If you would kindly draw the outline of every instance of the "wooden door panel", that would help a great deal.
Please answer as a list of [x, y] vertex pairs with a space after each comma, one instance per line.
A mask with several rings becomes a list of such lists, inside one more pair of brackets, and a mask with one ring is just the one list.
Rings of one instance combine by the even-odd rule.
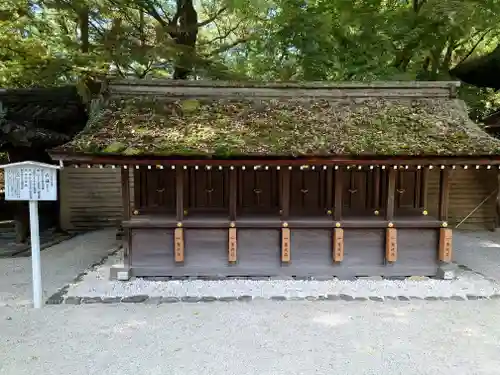
[[290, 204], [290, 212], [294, 215], [300, 215], [321, 214], [325, 212], [326, 208], [325, 188], [326, 186], [326, 174], [322, 171], [309, 170], [305, 171], [299, 170], [294, 170], [291, 175]]
[[416, 191], [417, 171], [399, 171], [396, 177], [396, 208], [405, 209], [416, 208]]
[[175, 209], [175, 171], [156, 169], [150, 170], [136, 170], [134, 174], [135, 184], [135, 206], [140, 210], [154, 210], [169, 211]]
[[255, 213], [262, 213], [277, 212], [279, 208], [278, 179], [276, 170], [241, 170], [239, 176], [238, 203], [240, 212]]
[[343, 188], [343, 207], [348, 212], [364, 212], [367, 208], [367, 172], [365, 171], [344, 171]]
[[191, 189], [189, 208], [199, 210], [210, 210], [227, 208], [226, 180], [224, 171], [218, 170], [192, 170], [190, 174], [190, 179], [188, 184]]

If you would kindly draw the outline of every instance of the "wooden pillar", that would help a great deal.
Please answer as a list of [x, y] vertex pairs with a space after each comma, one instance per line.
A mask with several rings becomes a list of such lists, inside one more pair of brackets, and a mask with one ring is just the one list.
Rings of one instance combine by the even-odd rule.
[[373, 204], [373, 208], [376, 210], [380, 210], [380, 204], [381, 199], [380, 195], [380, 190], [381, 172], [379, 168], [376, 168], [373, 173], [374, 173], [374, 186], [373, 199], [374, 197]]
[[333, 196], [334, 192], [333, 179], [333, 172], [331, 168], [327, 168], [326, 173], [326, 207], [328, 211], [332, 211], [333, 213]]
[[421, 207], [421, 201], [422, 181], [422, 172], [421, 170], [417, 170], [415, 174], [415, 185], [414, 200], [415, 204], [413, 207], [417, 209]]
[[288, 220], [290, 211], [290, 189], [291, 173], [290, 169], [286, 168], [281, 171], [281, 218], [284, 220]]
[[129, 169], [121, 168], [121, 179], [122, 197], [122, 201], [123, 211], [122, 216], [123, 220], [129, 220], [131, 215], [130, 198], [130, 180]]
[[342, 262], [344, 257], [344, 233], [343, 229], [339, 228], [335, 228], [334, 230], [333, 239], [333, 258], [334, 262]]
[[176, 218], [177, 222], [182, 222], [184, 215], [184, 171], [179, 165], [176, 170]]
[[439, 207], [439, 220], [446, 221], [448, 216], [449, 196], [449, 169], [445, 168], [440, 171], [440, 184]]
[[[129, 170], [122, 167], [121, 170], [121, 177], [122, 199], [123, 212], [122, 215], [122, 220], [129, 220], [131, 216], [130, 197], [130, 177]], [[131, 268], [131, 240], [132, 234], [130, 228], [122, 228], [123, 234], [124, 260], [124, 265]]]
[[342, 202], [343, 180], [343, 173], [341, 169], [337, 169], [336, 171], [335, 169], [335, 178], [334, 201], [334, 220], [336, 221], [340, 221], [342, 217]]
[[391, 221], [394, 219], [395, 199], [396, 176], [396, 170], [392, 168], [388, 170], [388, 186], [387, 190], [386, 213], [386, 220]]
[[234, 169], [230, 169], [229, 174], [229, 216], [231, 221], [235, 221], [236, 220], [237, 210], [237, 201], [238, 185], [237, 170], [233, 168]]
[[428, 186], [429, 176], [429, 170], [428, 168], [424, 168], [421, 172], [421, 181], [420, 198], [419, 202], [420, 206], [418, 206], [422, 209], [427, 209]]
[[182, 221], [184, 217], [184, 172], [180, 167], [177, 167], [176, 174], [176, 213], [177, 227], [174, 231], [174, 257], [176, 263], [180, 263], [184, 261], [184, 234], [182, 226]]

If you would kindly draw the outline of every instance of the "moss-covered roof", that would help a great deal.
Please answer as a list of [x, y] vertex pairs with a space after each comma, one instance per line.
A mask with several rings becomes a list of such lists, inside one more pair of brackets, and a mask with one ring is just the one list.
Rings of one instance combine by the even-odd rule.
[[89, 122], [85, 130], [57, 151], [160, 156], [189, 155], [234, 156], [308, 156], [419, 155], [426, 156], [479, 155], [500, 154], [500, 141], [488, 135], [469, 119], [464, 105], [460, 100], [445, 98], [384, 98], [379, 97], [324, 99], [306, 98], [253, 99], [194, 98], [169, 98], [165, 96], [144, 95], [111, 97]]

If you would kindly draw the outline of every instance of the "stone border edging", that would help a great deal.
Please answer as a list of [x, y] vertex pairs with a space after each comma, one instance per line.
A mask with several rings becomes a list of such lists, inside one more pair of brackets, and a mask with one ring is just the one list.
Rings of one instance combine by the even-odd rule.
[[[116, 255], [123, 247], [119, 244], [99, 261], [93, 264], [74, 278], [72, 282], [61, 288], [46, 300], [45, 304], [50, 305], [54, 305], [65, 304], [69, 305], [92, 304], [98, 303], [103, 304], [141, 303], [155, 305], [177, 303], [198, 303], [221, 302], [232, 302], [236, 301], [245, 302], [250, 302], [256, 300], [287, 301], [368, 301], [376, 302], [395, 301], [456, 301], [479, 300], [500, 300], [500, 293], [488, 296], [468, 294], [464, 296], [460, 295], [454, 295], [450, 297], [440, 297], [430, 296], [426, 297], [410, 296], [380, 296], [358, 297], [344, 294], [332, 295], [298, 297], [278, 296], [273, 296], [268, 298], [260, 297], [254, 297], [249, 295], [216, 297], [214, 296], [198, 296], [166, 297], [142, 295], [135, 295], [123, 297], [108, 297], [66, 296], [68, 290], [71, 284], [82, 281], [83, 277], [105, 263], [109, 257]], [[358, 277], [354, 279], [374, 279], [381, 280], [385, 279], [394, 280], [423, 280], [432, 278], [419, 276], [409, 277], [391, 277], [385, 278], [378, 276], [376, 277]], [[469, 267], [453, 262], [458, 268], [478, 274], [491, 282], [498, 283], [497, 281], [471, 269]], [[274, 278], [259, 278], [258, 279], [262, 279], [269, 280]], [[190, 277], [180, 278], [181, 279], [193, 279]], [[172, 278], [162, 278], [167, 280], [172, 280]]]
[[84, 271], [80, 273], [69, 283], [65, 285], [52, 295], [46, 300], [45, 304], [50, 305], [58, 304], [62, 304], [69, 288], [73, 284], [82, 281], [84, 276], [93, 271], [103, 264], [112, 256], [116, 255], [122, 248], [122, 244], [118, 244], [112, 248], [107, 255], [100, 259], [99, 261], [92, 264]]
[[500, 300], [500, 294], [495, 294], [490, 296], [474, 295], [468, 295], [464, 296], [456, 295], [449, 297], [435, 297], [431, 296], [427, 297], [405, 296], [384, 296], [356, 297], [344, 294], [337, 295], [315, 296], [298, 297], [274, 296], [269, 298], [255, 297], [247, 295], [218, 297], [209, 296], [160, 297], [156, 296], [150, 297], [147, 295], [136, 295], [124, 297], [85, 297], [69, 296], [65, 297], [59, 296], [55, 298], [50, 297], [46, 304], [64, 304], [69, 305], [92, 304], [115, 304], [140, 303], [156, 305], [162, 304], [181, 303], [199, 303], [222, 302], [249, 302], [259, 300], [284, 301], [370, 301], [374, 302], [397, 301], [455, 301], [478, 300]]

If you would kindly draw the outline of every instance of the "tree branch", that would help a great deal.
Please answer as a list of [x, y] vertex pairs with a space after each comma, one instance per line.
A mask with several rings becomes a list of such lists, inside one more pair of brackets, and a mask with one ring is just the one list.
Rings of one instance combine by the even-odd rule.
[[465, 62], [472, 54], [484, 39], [487, 35], [489, 33], [493, 30], [493, 28], [489, 28], [484, 32], [480, 38], [474, 45], [464, 58], [462, 58], [458, 64], [455, 65], [458, 66]]
[[201, 22], [197, 24], [197, 28], [200, 28], [205, 26], [211, 23], [216, 19], [223, 13], [227, 10], [227, 7], [223, 7], [213, 15], [206, 20]]
[[213, 56], [227, 51], [235, 47], [240, 44], [245, 43], [254, 38], [252, 37], [243, 37], [245, 38], [240, 38], [231, 43], [226, 44], [216, 49], [209, 54], [209, 56]]

